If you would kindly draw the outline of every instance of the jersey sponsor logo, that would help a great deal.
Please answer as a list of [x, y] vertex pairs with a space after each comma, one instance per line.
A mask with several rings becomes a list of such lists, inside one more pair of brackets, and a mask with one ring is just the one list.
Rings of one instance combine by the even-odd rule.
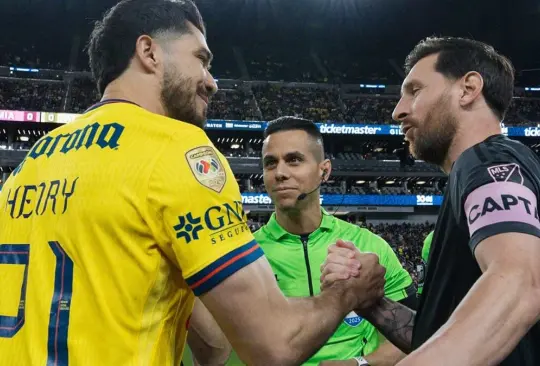
[[416, 197], [416, 201], [418, 206], [427, 205], [433, 205], [433, 196], [427, 195], [417, 195]]
[[540, 229], [536, 195], [527, 187], [513, 182], [495, 182], [480, 187], [475, 190], [468, 196], [464, 206], [471, 235], [479, 229], [489, 225], [505, 222], [516, 222], [525, 223], [536, 227]]
[[93, 147], [98, 147], [102, 149], [109, 148], [115, 151], [119, 146], [119, 142], [125, 127], [115, 122], [102, 125], [96, 122], [67, 134], [48, 135], [40, 139], [32, 148], [28, 154], [18, 167], [14, 170], [13, 174], [15, 175], [20, 172], [25, 162], [29, 159], [38, 159], [44, 156], [50, 157], [58, 153], [67, 154], [73, 151], [77, 151], [82, 148], [89, 149]]
[[353, 311], [352, 311], [345, 317], [344, 322], [348, 325], [352, 327], [357, 327], [363, 320], [363, 318], [361, 317]]
[[383, 129], [380, 127], [362, 126], [362, 127], [342, 125], [330, 124], [320, 124], [320, 132], [323, 134], [340, 134], [363, 135], [374, 135], [378, 133]]
[[226, 172], [215, 150], [209, 146], [203, 146], [192, 149], [186, 153], [186, 158], [189, 166], [194, 176], [199, 183], [205, 187], [213, 190], [219, 193], [221, 192], [226, 182]]
[[185, 215], [178, 216], [178, 223], [173, 226], [177, 239], [183, 239], [187, 245], [193, 241], [199, 240], [201, 236], [201, 232], [208, 231], [209, 236], [212, 244], [217, 244], [233, 238], [249, 231], [249, 227], [246, 225], [247, 220], [240, 201], [235, 201], [231, 203], [226, 203], [208, 208], [202, 216], [194, 216], [192, 212]]
[[493, 166], [487, 168], [488, 172], [492, 178], [496, 182], [503, 182], [510, 181], [518, 183], [523, 185], [523, 177], [520, 170], [520, 166], [514, 162], [510, 164], [505, 164]]

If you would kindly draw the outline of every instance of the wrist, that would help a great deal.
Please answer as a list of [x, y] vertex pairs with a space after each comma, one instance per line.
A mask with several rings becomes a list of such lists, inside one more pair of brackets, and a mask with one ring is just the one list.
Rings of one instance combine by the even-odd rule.
[[321, 296], [331, 298], [334, 303], [335, 308], [340, 310], [343, 316], [344, 317], [354, 309], [357, 305], [356, 298], [352, 292], [347, 289], [345, 285], [345, 281], [336, 282], [321, 292]]
[[363, 357], [356, 357], [353, 359], [357, 362], [357, 366], [370, 366], [369, 362]]

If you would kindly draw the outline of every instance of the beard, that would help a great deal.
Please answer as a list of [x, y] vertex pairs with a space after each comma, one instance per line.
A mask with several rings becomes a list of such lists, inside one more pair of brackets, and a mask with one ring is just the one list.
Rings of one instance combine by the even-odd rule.
[[[198, 114], [196, 101], [197, 95], [197, 91], [201, 89], [201, 86], [197, 86], [195, 81], [191, 78], [185, 77], [179, 72], [175, 66], [168, 64], [165, 68], [162, 86], [161, 97], [161, 101], [164, 107], [167, 116], [174, 119], [185, 122], [204, 128], [206, 121], [206, 107], [202, 114]], [[203, 93], [206, 94], [206, 89]]]
[[410, 147], [411, 153], [415, 158], [423, 160], [426, 162], [442, 166], [446, 159], [450, 148], [457, 131], [457, 120], [450, 110], [450, 96], [444, 93], [437, 101], [432, 109], [427, 115], [421, 128], [416, 128], [414, 138], [410, 143]]

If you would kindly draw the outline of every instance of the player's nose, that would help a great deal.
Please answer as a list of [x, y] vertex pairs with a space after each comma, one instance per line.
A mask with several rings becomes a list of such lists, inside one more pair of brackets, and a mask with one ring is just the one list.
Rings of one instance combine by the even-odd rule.
[[402, 97], [397, 104], [392, 114], [392, 119], [396, 121], [397, 122], [402, 122], [409, 114], [409, 107]]
[[208, 72], [207, 75], [207, 77], [205, 81], [205, 86], [208, 96], [211, 96], [218, 92], [218, 86], [216, 81], [212, 75], [212, 74]]

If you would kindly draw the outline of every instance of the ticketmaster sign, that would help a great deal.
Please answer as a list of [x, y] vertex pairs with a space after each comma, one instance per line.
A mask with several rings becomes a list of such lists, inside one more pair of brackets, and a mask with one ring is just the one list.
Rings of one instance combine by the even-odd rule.
[[[347, 206], [355, 205], [386, 206], [441, 206], [443, 196], [437, 195], [352, 195], [326, 194], [321, 196], [321, 204], [324, 206], [340, 205]], [[245, 205], [272, 205], [272, 201], [267, 194], [259, 193], [242, 193], [242, 203]]]

